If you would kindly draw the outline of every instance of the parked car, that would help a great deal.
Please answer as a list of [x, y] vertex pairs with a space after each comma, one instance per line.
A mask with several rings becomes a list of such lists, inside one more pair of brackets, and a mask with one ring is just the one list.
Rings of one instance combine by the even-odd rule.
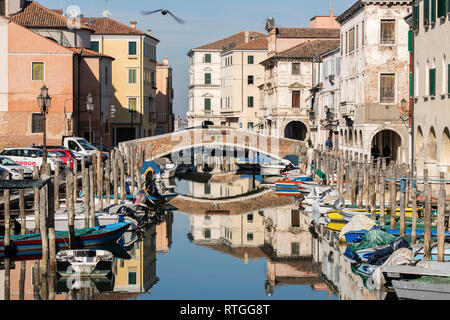
[[92, 155], [97, 154], [98, 150], [93, 146], [85, 139], [80, 137], [63, 137], [63, 146], [71, 150], [75, 155], [77, 159], [81, 162], [81, 157], [85, 157], [86, 166], [92, 163]]
[[97, 143], [93, 143], [92, 145], [96, 148], [103, 152], [109, 153], [111, 150], [111, 148], [106, 145]]
[[[43, 150], [36, 148], [6, 148], [2, 151], [1, 155], [9, 158], [16, 162], [20, 165], [27, 167], [31, 169], [36, 165], [39, 169], [43, 164]], [[65, 168], [64, 162], [57, 157], [51, 157], [47, 156], [47, 161], [50, 165], [51, 170], [54, 171], [55, 169], [55, 163], [59, 162], [60, 170]]]
[[18, 180], [20, 179], [19, 170], [23, 168], [24, 174], [24, 179], [32, 179], [33, 171], [27, 167], [20, 165], [16, 162], [9, 158], [8, 157], [0, 156], [0, 168], [7, 171], [11, 174], [11, 178], [14, 180]]
[[73, 169], [75, 159], [76, 159], [75, 155], [71, 152], [71, 150], [64, 148], [53, 148], [48, 150], [49, 154], [50, 152], [54, 152], [57, 153], [59, 157], [66, 165], [68, 167], [71, 169]]

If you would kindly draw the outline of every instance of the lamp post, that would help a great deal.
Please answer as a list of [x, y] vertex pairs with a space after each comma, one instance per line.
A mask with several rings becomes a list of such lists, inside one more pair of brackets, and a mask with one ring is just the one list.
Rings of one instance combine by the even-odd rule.
[[46, 116], [51, 105], [51, 98], [48, 94], [48, 89], [45, 85], [41, 88], [41, 92], [37, 98], [37, 102], [43, 116], [43, 163], [41, 167], [41, 170], [45, 170], [45, 168], [47, 161], [47, 157], [46, 136]]
[[94, 109], [94, 106], [93, 97], [91, 93], [89, 93], [87, 97], [87, 101], [86, 106], [89, 113], [89, 142], [92, 143], [92, 113]]

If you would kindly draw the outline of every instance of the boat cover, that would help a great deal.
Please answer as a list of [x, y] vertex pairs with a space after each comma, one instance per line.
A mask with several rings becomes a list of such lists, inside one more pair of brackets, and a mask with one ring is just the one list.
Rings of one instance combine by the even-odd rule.
[[375, 222], [364, 214], [360, 215], [355, 215], [350, 222], [345, 225], [341, 230], [340, 234], [339, 235], [339, 240], [345, 242], [345, 233], [352, 231], [367, 230], [367, 231], [372, 229], [372, 227], [376, 225], [376, 222]]
[[140, 173], [143, 175], [149, 167], [153, 169], [155, 175], [160, 174], [161, 172], [160, 167], [153, 161], [145, 161], [140, 169]]
[[365, 233], [360, 242], [355, 241], [352, 245], [351, 252], [354, 253], [359, 250], [378, 247], [392, 243], [395, 239], [395, 236], [379, 228], [372, 228], [369, 232]]
[[299, 166], [299, 157], [296, 155], [286, 155], [283, 159], [290, 161], [292, 164], [293, 165], [297, 167]]

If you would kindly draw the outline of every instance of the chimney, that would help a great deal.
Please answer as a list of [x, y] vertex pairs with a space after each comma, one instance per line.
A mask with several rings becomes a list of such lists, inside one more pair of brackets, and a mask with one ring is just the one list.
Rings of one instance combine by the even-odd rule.
[[151, 36], [151, 29], [148, 29], [147, 31], [147, 35], [150, 36]]
[[166, 58], [163, 58], [163, 62], [165, 65], [169, 65], [168, 58], [164, 57]]
[[130, 21], [130, 27], [136, 29], [137, 22], [135, 21]]
[[248, 43], [249, 39], [249, 31], [245, 31], [245, 43]]

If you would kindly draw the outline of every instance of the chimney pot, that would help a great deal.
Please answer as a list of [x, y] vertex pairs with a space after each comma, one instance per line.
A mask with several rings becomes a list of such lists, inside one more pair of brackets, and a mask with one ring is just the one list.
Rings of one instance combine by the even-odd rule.
[[151, 36], [151, 29], [148, 29], [147, 32], [148, 36]]
[[136, 29], [137, 22], [135, 21], [130, 21], [130, 26], [135, 29]]
[[168, 60], [169, 59], [165, 57], [163, 60], [163, 62], [165, 65], [169, 65]]
[[249, 31], [245, 31], [245, 43], [248, 43], [249, 39]]

